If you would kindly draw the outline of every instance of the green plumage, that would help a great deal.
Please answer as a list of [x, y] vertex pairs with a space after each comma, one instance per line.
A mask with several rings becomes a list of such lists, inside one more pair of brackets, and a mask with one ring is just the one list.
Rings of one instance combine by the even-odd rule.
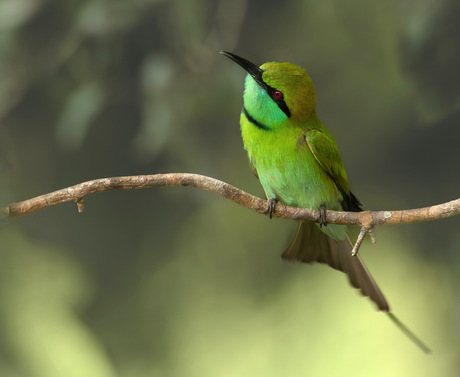
[[[241, 128], [244, 146], [248, 153], [249, 160], [261, 183], [268, 198], [274, 198], [279, 200], [284, 204], [297, 207], [317, 209], [323, 204], [329, 209], [339, 210], [343, 199], [341, 191], [348, 192], [348, 187], [345, 170], [343, 175], [337, 176], [334, 170], [340, 168], [341, 162], [325, 170], [317, 160], [329, 162], [327, 158], [313, 153], [311, 151], [320, 148], [315, 141], [321, 138], [325, 139], [323, 145], [328, 146], [328, 142], [335, 145], [335, 141], [325, 136], [315, 136], [319, 132], [311, 128], [293, 126], [289, 127], [285, 126], [266, 131], [256, 127], [248, 120], [243, 112], [241, 118]], [[345, 238], [346, 227], [342, 226], [332, 225], [323, 228], [327, 233], [337, 239]], [[343, 188], [338, 187], [334, 180], [342, 181]], [[333, 172], [334, 176], [330, 175], [329, 171]]]
[[[249, 74], [246, 79], [244, 97], [244, 109], [240, 119], [243, 142], [253, 169], [257, 174], [268, 198], [277, 199], [287, 205], [313, 209], [317, 209], [324, 205], [327, 209], [339, 210], [340, 209], [359, 210], [358, 201], [350, 194], [347, 175], [337, 146], [333, 137], [317, 117], [315, 110], [316, 94], [310, 78], [302, 68], [289, 63], [266, 63], [260, 67], [263, 71], [261, 78], [266, 85], [282, 93], [284, 103], [289, 110], [290, 117], [281, 110], [278, 103], [272, 100], [270, 93]], [[337, 240], [345, 238], [346, 230], [344, 226], [333, 225], [323, 228], [325, 233]], [[254, 126], [254, 120], [265, 127]]]
[[[279, 201], [286, 205], [311, 209], [361, 211], [361, 202], [350, 192], [348, 178], [336, 143], [332, 135], [319, 120], [315, 112], [316, 96], [315, 89], [310, 78], [304, 69], [291, 63], [282, 63], [270, 62], [258, 67], [249, 61], [234, 54], [222, 51], [221, 53], [233, 60], [248, 72], [245, 83], [244, 104], [240, 119], [241, 131], [245, 149], [252, 169], [260, 181], [268, 199]], [[286, 260], [310, 263], [315, 262], [324, 263], [347, 274], [351, 285], [375, 302], [379, 310], [387, 312], [390, 318], [405, 334], [425, 352], [429, 352], [428, 348], [393, 315], [385, 298], [360, 257], [351, 255], [352, 246], [345, 226], [331, 224], [320, 227], [316, 224], [308, 222], [299, 222], [296, 234], [281, 257]]]
[[[318, 118], [315, 110], [316, 99], [315, 88], [305, 70], [293, 64], [270, 62], [258, 67], [246, 60], [233, 54], [223, 53], [248, 71], [245, 83], [244, 105], [240, 120], [242, 137], [251, 167], [262, 184], [267, 197], [291, 206], [313, 209], [347, 210], [360, 211], [360, 203], [349, 189], [348, 178], [336, 143], [332, 135], [324, 126]], [[300, 222], [295, 237], [283, 254], [284, 260], [325, 263], [347, 274], [352, 285], [358, 288], [375, 302], [380, 310], [389, 311], [388, 303], [360, 258], [351, 256], [351, 244], [347, 235], [346, 226], [328, 224], [319, 228], [317, 224]]]

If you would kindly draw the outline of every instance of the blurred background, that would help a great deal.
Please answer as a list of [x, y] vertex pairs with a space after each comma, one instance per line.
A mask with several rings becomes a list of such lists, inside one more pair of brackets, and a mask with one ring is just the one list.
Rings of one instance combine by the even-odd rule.
[[[264, 193], [249, 168], [240, 137], [239, 120], [245, 74], [240, 67], [218, 54], [221, 49], [232, 51], [256, 63], [275, 60], [293, 62], [306, 68], [317, 88], [319, 117], [337, 139], [353, 190], [368, 209], [408, 209], [441, 203], [459, 197], [458, 150], [460, 136], [459, 25], [459, 1], [288, 1], [120, 0], [116, 1], [2, 0], [0, 4], [0, 205], [19, 201], [94, 178], [170, 172], [193, 172], [221, 179], [258, 196]], [[344, 275], [320, 265], [287, 265], [279, 259], [295, 228], [294, 222], [263, 217], [209, 192], [186, 188], [107, 192], [86, 198], [86, 211], [78, 215], [75, 204], [67, 203], [18, 218], [0, 220], [0, 376], [11, 377], [272, 376], [458, 376], [460, 372], [460, 280], [460, 246], [459, 217], [423, 224], [378, 227], [376, 246], [367, 241], [360, 252], [399, 317], [435, 351], [429, 357], [412, 345], [372, 303], [349, 286]]]

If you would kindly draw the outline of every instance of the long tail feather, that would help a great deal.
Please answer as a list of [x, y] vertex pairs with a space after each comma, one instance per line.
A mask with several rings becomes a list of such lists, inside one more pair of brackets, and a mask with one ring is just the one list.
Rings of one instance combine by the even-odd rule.
[[418, 337], [397, 317], [393, 314], [394, 313], [389, 312], [385, 314], [387, 314], [391, 320], [408, 338], [417, 346], [424, 352], [428, 354], [432, 352], [430, 348]]
[[390, 310], [388, 303], [375, 281], [359, 256], [351, 256], [352, 245], [348, 238], [341, 241], [336, 241], [319, 230], [319, 229], [314, 223], [300, 222], [299, 223], [295, 236], [287, 248], [282, 255], [283, 260], [295, 261], [309, 263], [317, 262], [327, 264], [331, 267], [346, 273], [352, 286], [361, 290], [362, 294], [369, 297], [375, 302], [379, 310], [387, 312]]
[[379, 310], [384, 311], [398, 328], [416, 345], [425, 353], [430, 353], [431, 351], [414, 333], [391, 312], [387, 301], [372, 276], [369, 272], [359, 255], [351, 256], [352, 244], [348, 237], [341, 241], [337, 241], [323, 233], [314, 223], [299, 222], [296, 232], [292, 240], [282, 255], [282, 259], [294, 262], [301, 262], [310, 263], [317, 262], [326, 264], [333, 268], [346, 273], [352, 286], [361, 290], [362, 294], [369, 297], [377, 306]]

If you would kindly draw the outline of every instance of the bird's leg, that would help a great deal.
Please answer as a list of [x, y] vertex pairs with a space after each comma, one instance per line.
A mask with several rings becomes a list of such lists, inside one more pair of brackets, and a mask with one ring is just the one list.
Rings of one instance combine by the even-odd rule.
[[327, 226], [326, 219], [326, 207], [325, 205], [321, 205], [319, 208], [319, 225], [321, 229], [323, 225], [326, 226]]
[[264, 213], [264, 214], [268, 214], [270, 219], [272, 218], [272, 215], [275, 211], [275, 207], [278, 201], [278, 199], [276, 198], [268, 198], [267, 203], [267, 207], [265, 212]]

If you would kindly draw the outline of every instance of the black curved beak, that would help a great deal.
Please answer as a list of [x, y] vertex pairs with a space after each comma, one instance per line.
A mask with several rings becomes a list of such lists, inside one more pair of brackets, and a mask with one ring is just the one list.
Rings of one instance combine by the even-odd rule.
[[239, 56], [229, 52], [223, 51], [221, 49], [220, 54], [221, 54], [227, 57], [235, 62], [239, 65], [247, 72], [251, 75], [254, 80], [262, 87], [266, 86], [262, 79], [263, 70], [261, 69], [253, 63]]

